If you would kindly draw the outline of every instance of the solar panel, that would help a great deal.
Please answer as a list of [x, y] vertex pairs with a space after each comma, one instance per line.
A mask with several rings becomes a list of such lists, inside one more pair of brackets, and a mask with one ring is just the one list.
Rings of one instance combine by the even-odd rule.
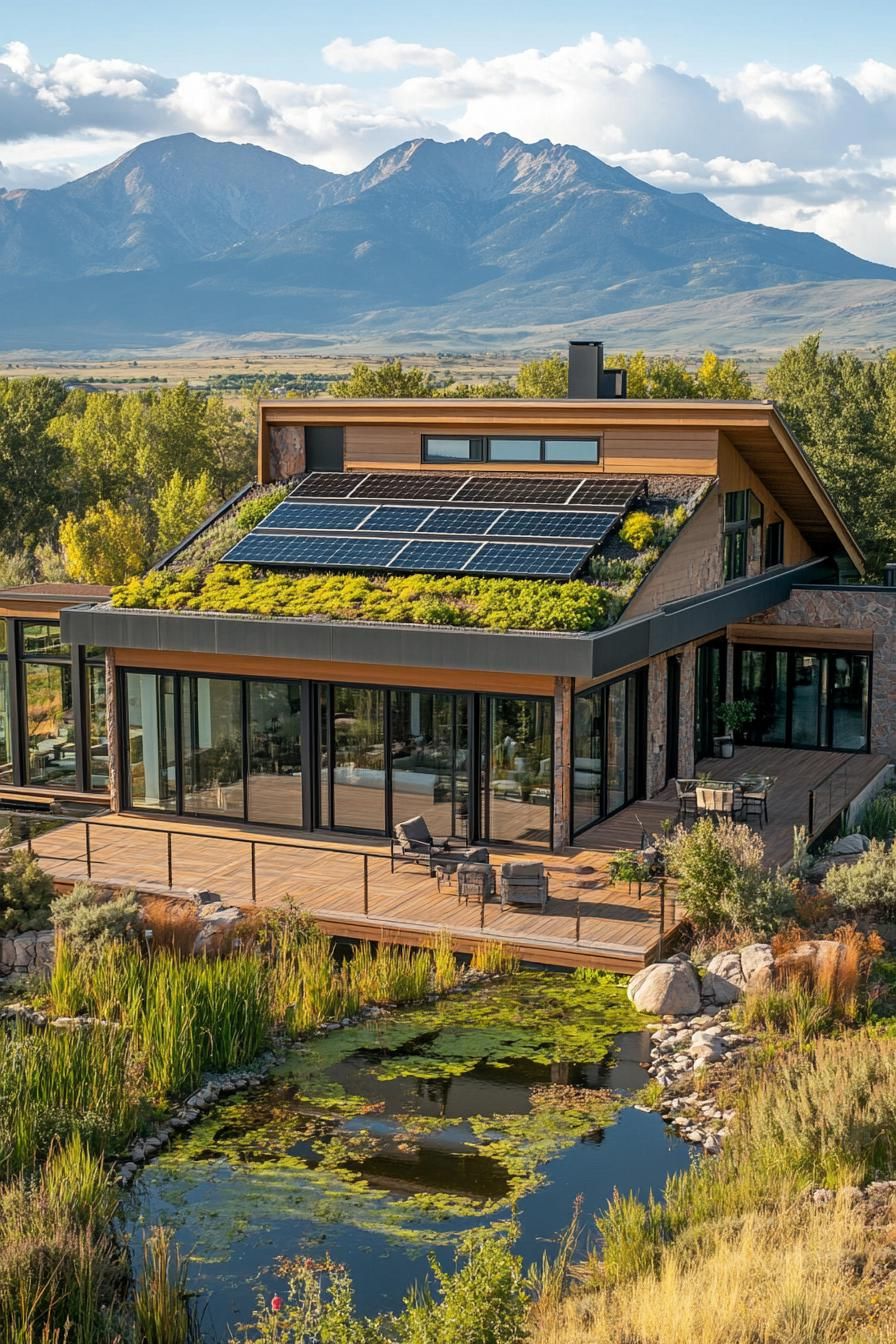
[[541, 477], [534, 475], [527, 477], [511, 476], [503, 477], [487, 476], [471, 478], [457, 494], [455, 502], [462, 503], [477, 501], [488, 503], [499, 503], [564, 504], [580, 481], [578, 477]]
[[375, 507], [369, 503], [360, 505], [338, 504], [301, 503], [288, 500], [279, 505], [259, 524], [259, 528], [265, 530], [277, 528], [295, 530], [345, 531], [357, 528]]
[[595, 506], [615, 512], [624, 512], [637, 497], [646, 493], [646, 481], [642, 480], [634, 481], [630, 478], [586, 478], [570, 501], [576, 506]]
[[475, 554], [481, 543], [476, 542], [424, 541], [412, 541], [406, 545], [390, 564], [389, 568], [414, 572], [421, 571], [437, 571], [452, 572], [462, 570]]
[[429, 472], [403, 472], [399, 473], [372, 473], [367, 475], [352, 498], [384, 500], [430, 500], [434, 502], [450, 500], [467, 479], [467, 475], [458, 473], [448, 474]]
[[223, 558], [225, 562], [294, 567], [335, 567], [375, 569], [383, 569], [404, 543], [395, 539], [328, 537], [252, 533], [236, 544]]
[[365, 478], [366, 473], [312, 472], [301, 480], [297, 486], [291, 491], [290, 498], [313, 496], [317, 498], [339, 498], [351, 494]]
[[462, 534], [477, 535], [482, 534], [499, 519], [503, 509], [449, 508], [442, 507], [435, 510], [419, 530], [424, 533], [436, 533], [444, 535]]
[[[428, 506], [375, 506], [373, 513], [361, 527], [361, 531], [400, 532], [415, 532], [434, 510]], [[368, 507], [373, 507], [372, 500]]]
[[489, 543], [483, 546], [465, 572], [487, 575], [500, 574], [509, 576], [571, 579], [586, 562], [593, 548], [589, 546], [563, 546]]
[[506, 510], [489, 531], [488, 537], [556, 537], [587, 540], [595, 544], [604, 538], [618, 520], [618, 515], [609, 513], [578, 513], [571, 511]]

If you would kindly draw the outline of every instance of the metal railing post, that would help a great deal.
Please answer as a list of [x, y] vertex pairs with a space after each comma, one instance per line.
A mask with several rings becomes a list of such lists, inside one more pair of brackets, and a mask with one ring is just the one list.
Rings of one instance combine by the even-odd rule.
[[172, 833], [170, 829], [166, 832], [167, 850], [167, 870], [168, 888], [173, 890], [173, 862], [172, 839]]
[[577, 893], [576, 898], [576, 908], [575, 931], [575, 941], [577, 945], [580, 941], [581, 921], [581, 898]]
[[257, 897], [256, 855], [256, 843], [253, 839], [250, 843], [251, 877], [251, 898], [253, 903], [256, 903]]
[[484, 929], [485, 925], [485, 894], [484, 891], [480, 905], [480, 918], [479, 925], [480, 929]]
[[364, 915], [367, 917], [369, 909], [369, 867], [368, 856], [365, 852], [363, 856], [363, 903]]
[[662, 961], [664, 950], [665, 928], [665, 899], [666, 883], [665, 878], [660, 878], [659, 882], [660, 892], [659, 932], [658, 955], [658, 959]]
[[812, 835], [814, 830], [815, 798], [815, 790], [810, 788], [808, 796], [808, 822], [807, 833], [809, 839]]
[[33, 852], [33, 844], [31, 824], [30, 819], [26, 819], [26, 846], [28, 855], [31, 856]]
[[89, 822], [85, 820], [85, 843], [87, 871], [88, 879], [92, 878], [92, 862], [90, 836], [90, 826]]

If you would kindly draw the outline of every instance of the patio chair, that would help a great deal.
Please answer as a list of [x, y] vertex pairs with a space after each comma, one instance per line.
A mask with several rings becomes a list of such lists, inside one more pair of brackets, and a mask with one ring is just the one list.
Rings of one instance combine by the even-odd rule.
[[695, 779], [675, 779], [674, 783], [678, 805], [678, 820], [685, 820], [689, 814], [697, 815], [696, 791], [697, 783]]
[[432, 876], [434, 859], [443, 859], [453, 852], [463, 851], [466, 847], [464, 841], [453, 841], [450, 837], [433, 837], [423, 816], [415, 816], [404, 822], [396, 824], [394, 837], [391, 842], [391, 868], [394, 873], [396, 860], [426, 864]]
[[471, 899], [483, 904], [495, 894], [495, 872], [489, 864], [473, 863], [463, 863], [457, 866], [457, 890], [458, 904], [462, 899], [467, 905]]
[[768, 809], [767, 805], [768, 793], [768, 788], [748, 788], [743, 791], [742, 796], [745, 821], [749, 821], [752, 816], [757, 818], [761, 829], [764, 821], [768, 822]]
[[696, 786], [696, 810], [698, 816], [709, 816], [713, 817], [726, 816], [733, 819], [743, 808], [743, 793], [739, 786], [734, 785], [730, 787], [710, 786]]
[[548, 877], [542, 862], [513, 861], [502, 864], [500, 893], [502, 910], [507, 904], [520, 905], [537, 905], [542, 912], [545, 908], [548, 898]]

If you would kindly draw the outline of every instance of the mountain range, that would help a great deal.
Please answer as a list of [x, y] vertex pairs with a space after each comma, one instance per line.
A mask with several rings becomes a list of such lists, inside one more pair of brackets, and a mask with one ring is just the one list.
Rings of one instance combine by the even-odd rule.
[[213, 142], [189, 133], [146, 142], [93, 173], [53, 189], [0, 192], [0, 344], [5, 348], [91, 349], [172, 344], [199, 336], [295, 338], [299, 342], [447, 348], [536, 346], [570, 330], [636, 329], [641, 311], [659, 349], [680, 320], [699, 329], [701, 310], [723, 348], [726, 311], [747, 343], [769, 345], [763, 321], [791, 333], [803, 313], [847, 312], [872, 344], [895, 326], [896, 269], [861, 259], [813, 233], [777, 229], [738, 220], [699, 194], [662, 191], [574, 146], [523, 142], [505, 133], [445, 143], [421, 138], [395, 147], [355, 174], [332, 174], [255, 146]]

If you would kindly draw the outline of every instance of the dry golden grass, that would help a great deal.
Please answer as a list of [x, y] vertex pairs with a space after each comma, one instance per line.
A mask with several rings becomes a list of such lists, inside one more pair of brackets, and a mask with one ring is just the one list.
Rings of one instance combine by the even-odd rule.
[[880, 1265], [892, 1254], [892, 1229], [867, 1227], [861, 1214], [844, 1198], [819, 1210], [806, 1202], [703, 1226], [665, 1251], [658, 1270], [616, 1287], [568, 1298], [555, 1321], [545, 1325], [534, 1335], [534, 1344], [859, 1344], [883, 1344], [896, 1302], [893, 1284], [881, 1283]]

